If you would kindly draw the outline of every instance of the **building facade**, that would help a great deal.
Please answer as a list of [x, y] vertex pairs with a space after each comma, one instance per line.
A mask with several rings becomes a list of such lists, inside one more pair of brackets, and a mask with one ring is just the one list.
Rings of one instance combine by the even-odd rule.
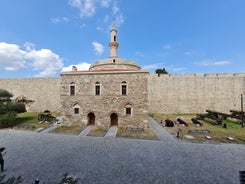
[[76, 67], [73, 67], [72, 71], [68, 72], [61, 72], [61, 91], [60, 95], [61, 101], [61, 113], [71, 121], [76, 124], [81, 123], [87, 125], [97, 125], [127, 127], [127, 126], [148, 128], [148, 105], [147, 82], [147, 76], [150, 74], [146, 71], [141, 69], [139, 65], [134, 62], [119, 58], [117, 54], [117, 50], [119, 45], [117, 41], [117, 31], [114, 26], [111, 30], [110, 51], [110, 56], [106, 59], [98, 61], [91, 65], [88, 71], [77, 71]]

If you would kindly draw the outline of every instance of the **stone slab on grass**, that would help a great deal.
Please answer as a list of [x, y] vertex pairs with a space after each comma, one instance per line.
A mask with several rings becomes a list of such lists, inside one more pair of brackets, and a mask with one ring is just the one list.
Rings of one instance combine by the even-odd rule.
[[187, 138], [190, 139], [194, 139], [194, 137], [190, 135], [183, 135]]

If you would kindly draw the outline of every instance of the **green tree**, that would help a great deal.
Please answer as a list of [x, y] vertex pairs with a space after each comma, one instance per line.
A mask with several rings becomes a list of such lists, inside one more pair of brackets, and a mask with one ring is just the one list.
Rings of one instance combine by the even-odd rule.
[[156, 68], [155, 73], [157, 73], [159, 77], [160, 75], [161, 74], [168, 74], [168, 73], [165, 68], [161, 69], [157, 69]]
[[16, 103], [11, 100], [11, 99], [13, 96], [11, 93], [6, 90], [2, 89], [0, 89], [0, 128], [4, 128], [9, 127], [14, 125], [12, 123], [16, 117], [18, 113], [26, 112], [26, 109], [24, 104], [20, 103]]

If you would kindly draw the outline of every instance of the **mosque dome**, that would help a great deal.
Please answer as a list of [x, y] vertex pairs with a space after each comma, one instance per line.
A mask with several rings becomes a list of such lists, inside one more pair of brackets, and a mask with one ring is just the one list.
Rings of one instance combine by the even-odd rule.
[[90, 66], [89, 70], [130, 70], [134, 71], [136, 70], [140, 70], [141, 68], [138, 64], [132, 61], [123, 59], [121, 58], [107, 58], [109, 59], [100, 60], [94, 63]]

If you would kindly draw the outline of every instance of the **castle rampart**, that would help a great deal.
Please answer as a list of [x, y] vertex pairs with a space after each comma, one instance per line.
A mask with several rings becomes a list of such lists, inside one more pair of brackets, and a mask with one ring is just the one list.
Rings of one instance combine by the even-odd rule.
[[26, 105], [27, 111], [43, 111], [47, 110], [54, 111], [59, 111], [60, 107], [60, 78], [16, 78], [12, 79], [0, 79], [0, 88], [3, 89], [7, 90], [13, 94], [13, 99], [23, 95], [27, 99], [32, 101], [34, 102], [31, 102]]
[[229, 110], [234, 109], [240, 110], [240, 100], [239, 95], [245, 93], [245, 74], [194, 74], [174, 75], [164, 74], [159, 76], [159, 78], [157, 74], [150, 74], [148, 78], [148, 89], [149, 107], [149, 111], [153, 113], [198, 113], [205, 112], [206, 109], [208, 109], [225, 112], [229, 112]]
[[[235, 74], [190, 74], [176, 75], [164, 74], [159, 76], [152, 73], [148, 75], [148, 90], [149, 112], [152, 113], [198, 113], [205, 112], [206, 109], [216, 110], [217, 111], [228, 112], [232, 109], [240, 110], [240, 95], [245, 93], [245, 73]], [[23, 78], [21, 79], [0, 79], [0, 88], [5, 89], [14, 94], [14, 98], [23, 95], [29, 100], [33, 100], [35, 101], [27, 106], [27, 111], [43, 111], [47, 109], [53, 111], [60, 111], [60, 88], [61, 78]]]

